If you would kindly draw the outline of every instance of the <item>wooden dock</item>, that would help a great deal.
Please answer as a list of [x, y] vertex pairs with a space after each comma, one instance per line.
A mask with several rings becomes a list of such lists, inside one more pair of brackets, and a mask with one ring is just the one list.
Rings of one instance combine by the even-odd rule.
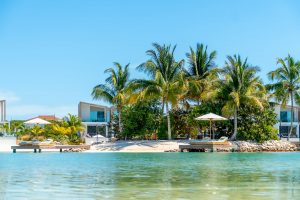
[[181, 152], [216, 152], [221, 149], [224, 151], [224, 149], [228, 149], [229, 152], [232, 148], [232, 145], [229, 143], [219, 143], [221, 144], [215, 143], [203, 142], [203, 144], [199, 143], [197, 144], [179, 145], [179, 148]]
[[38, 153], [37, 152], [41, 153], [43, 149], [44, 150], [47, 149], [47, 150], [51, 149], [56, 150], [54, 149], [59, 149], [61, 153], [63, 150], [70, 149], [81, 149], [88, 150], [90, 149], [90, 145], [47, 145], [49, 146], [43, 145], [29, 145], [27, 146], [11, 146], [11, 148], [13, 151], [13, 153], [16, 153], [18, 149], [19, 150], [33, 150], [34, 153]]

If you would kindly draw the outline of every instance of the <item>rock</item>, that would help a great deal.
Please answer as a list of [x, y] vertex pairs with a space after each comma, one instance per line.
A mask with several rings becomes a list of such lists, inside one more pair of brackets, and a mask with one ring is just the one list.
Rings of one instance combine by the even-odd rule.
[[173, 149], [169, 150], [165, 150], [164, 152], [179, 152], [179, 150], [177, 149]]
[[81, 152], [85, 151], [85, 149], [79, 148], [72, 148], [64, 150], [64, 152]]
[[285, 141], [281, 141], [271, 140], [272, 141], [267, 141], [261, 144], [260, 144], [253, 142], [239, 141], [231, 142], [236, 146], [234, 150], [234, 151], [241, 152], [259, 152], [264, 151], [268, 152], [287, 151], [297, 151], [297, 149], [296, 145], [290, 142]]

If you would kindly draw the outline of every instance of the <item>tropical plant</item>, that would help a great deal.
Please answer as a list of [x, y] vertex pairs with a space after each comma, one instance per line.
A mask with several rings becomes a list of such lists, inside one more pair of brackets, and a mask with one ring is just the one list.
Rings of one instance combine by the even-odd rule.
[[147, 139], [152, 138], [156, 135], [158, 126], [159, 126], [160, 114], [160, 107], [158, 102], [156, 101], [140, 101], [132, 105], [124, 106], [122, 113], [123, 119], [123, 137], [126, 138], [134, 138]]
[[239, 122], [238, 133], [237, 138], [240, 140], [250, 140], [262, 143], [263, 142], [269, 140], [278, 140], [277, 131], [274, 127], [274, 125], [278, 122], [277, 118], [277, 114], [275, 113], [273, 108], [268, 105], [267, 105], [262, 109], [256, 106], [246, 105], [242, 105], [239, 110]]
[[187, 78], [188, 89], [185, 95], [188, 98], [196, 101], [199, 106], [200, 104], [200, 100], [204, 97], [202, 96], [206, 94], [210, 91], [213, 80], [216, 80], [217, 76], [217, 69], [215, 63], [216, 55], [217, 55], [216, 51], [208, 52], [207, 47], [202, 44], [197, 44], [197, 48], [195, 50], [190, 46], [190, 52], [186, 54], [189, 65], [187, 69], [185, 70]]
[[116, 106], [117, 107], [119, 123], [119, 130], [122, 134], [122, 109], [125, 104], [127, 100], [126, 89], [129, 82], [129, 64], [125, 65], [125, 67], [122, 67], [120, 63], [115, 62], [113, 66], [117, 69], [111, 68], [109, 68], [104, 71], [109, 74], [108, 78], [106, 78], [106, 84], [100, 84], [94, 87], [92, 94], [93, 98], [99, 100], [103, 100]]
[[84, 128], [80, 119], [80, 118], [75, 115], [69, 114], [68, 115], [68, 116], [64, 118], [64, 122], [68, 123], [67, 124], [67, 128], [68, 127], [70, 128], [72, 133], [76, 134], [81, 132], [85, 129]]
[[10, 131], [9, 123], [3, 123], [1, 124], [0, 125], [0, 132], [2, 132], [9, 133]]
[[[196, 120], [194, 119], [202, 115], [209, 113], [214, 113], [220, 115], [222, 114], [222, 109], [224, 105], [225, 104], [221, 101], [217, 101], [213, 100], [215, 101], [206, 101], [202, 102], [198, 107], [198, 105], [193, 107], [189, 110], [187, 120], [188, 126], [193, 127], [195, 128], [192, 132], [193, 135], [199, 135], [205, 136], [205, 132], [209, 130], [210, 126], [209, 122], [208, 121]], [[232, 129], [232, 125], [229, 121], [225, 120], [226, 121], [217, 121], [213, 123], [217, 128], [218, 130], [215, 132], [217, 133], [216, 137], [218, 138], [222, 136], [230, 136], [230, 133]]]
[[12, 120], [10, 123], [10, 127], [12, 132], [15, 133], [17, 133], [21, 131], [25, 128], [24, 121], [20, 120]]
[[275, 83], [271, 84], [268, 85], [268, 90], [269, 88], [272, 93], [273, 97], [284, 106], [286, 106], [289, 101], [291, 102], [291, 122], [290, 126], [291, 126], [287, 139], [289, 140], [291, 133], [292, 133], [294, 117], [294, 103], [300, 103], [300, 63], [299, 61], [295, 61], [289, 54], [286, 58], [278, 58], [276, 63], [280, 66], [275, 70], [268, 73], [269, 78], [273, 81], [275, 81]]
[[187, 139], [187, 137], [191, 137], [194, 127], [190, 126], [187, 119], [188, 117], [188, 111], [184, 109], [180, 108], [175, 108], [170, 111], [172, 124], [173, 124], [172, 128], [172, 132], [175, 137], [178, 137]]
[[243, 60], [241, 58], [238, 54], [233, 56], [227, 56], [227, 61], [225, 62], [225, 66], [221, 71], [222, 75], [224, 76], [224, 80], [222, 80], [221, 89], [222, 96], [226, 97], [225, 98], [225, 104], [222, 110], [223, 113], [228, 116], [234, 116], [234, 132], [231, 137], [232, 141], [236, 139], [238, 127], [238, 110], [242, 104], [249, 105], [253, 105], [257, 106], [262, 109], [263, 107], [263, 103], [266, 102], [266, 93], [265, 88], [260, 80], [256, 75], [260, 68], [252, 66], [248, 64], [247, 59]]
[[182, 90], [183, 82], [183, 75], [182, 71], [184, 63], [184, 60], [176, 61], [174, 56], [174, 52], [177, 46], [172, 47], [169, 45], [161, 45], [154, 43], [153, 45], [154, 49], [149, 50], [145, 53], [151, 58], [137, 67], [138, 70], [144, 72], [150, 76], [150, 80], [139, 79], [132, 82], [131, 87], [134, 90], [138, 90], [138, 99], [160, 99], [162, 106], [162, 112], [164, 112], [164, 106], [166, 106], [166, 110], [168, 130], [168, 139], [171, 139], [171, 125], [169, 111], [169, 102], [174, 107], [177, 103], [178, 97]]
[[35, 126], [31, 128], [30, 133], [35, 137], [41, 136], [44, 132], [44, 129], [42, 127], [38, 126]]

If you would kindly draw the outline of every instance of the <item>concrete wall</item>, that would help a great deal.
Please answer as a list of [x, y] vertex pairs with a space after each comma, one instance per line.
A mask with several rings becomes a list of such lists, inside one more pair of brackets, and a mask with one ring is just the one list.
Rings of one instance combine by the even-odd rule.
[[0, 151], [11, 151], [11, 146], [15, 146], [16, 144], [16, 137], [0, 137]]
[[80, 103], [79, 106], [79, 117], [80, 117], [82, 121], [89, 121], [90, 119], [90, 105], [85, 103]]

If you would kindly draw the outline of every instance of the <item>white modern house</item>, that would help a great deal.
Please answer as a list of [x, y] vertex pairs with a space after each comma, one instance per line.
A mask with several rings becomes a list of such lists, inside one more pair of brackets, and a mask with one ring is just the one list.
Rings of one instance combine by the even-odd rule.
[[93, 138], [97, 137], [98, 140], [98, 136], [108, 138], [110, 137], [109, 132], [109, 124], [110, 124], [114, 109], [111, 107], [100, 105], [83, 102], [80, 102], [78, 106], [78, 116], [82, 121], [83, 125], [85, 126], [84, 135], [86, 139], [86, 140], [90, 140], [87, 138]]
[[[278, 122], [275, 126], [275, 127], [283, 137], [287, 137], [290, 130], [292, 117], [291, 114], [291, 106], [288, 105], [284, 107], [278, 104], [274, 106], [274, 108], [277, 115]], [[300, 107], [297, 105], [295, 105], [293, 111], [294, 116], [293, 117], [293, 126], [292, 133], [290, 137], [293, 138], [299, 138], [300, 128]]]

